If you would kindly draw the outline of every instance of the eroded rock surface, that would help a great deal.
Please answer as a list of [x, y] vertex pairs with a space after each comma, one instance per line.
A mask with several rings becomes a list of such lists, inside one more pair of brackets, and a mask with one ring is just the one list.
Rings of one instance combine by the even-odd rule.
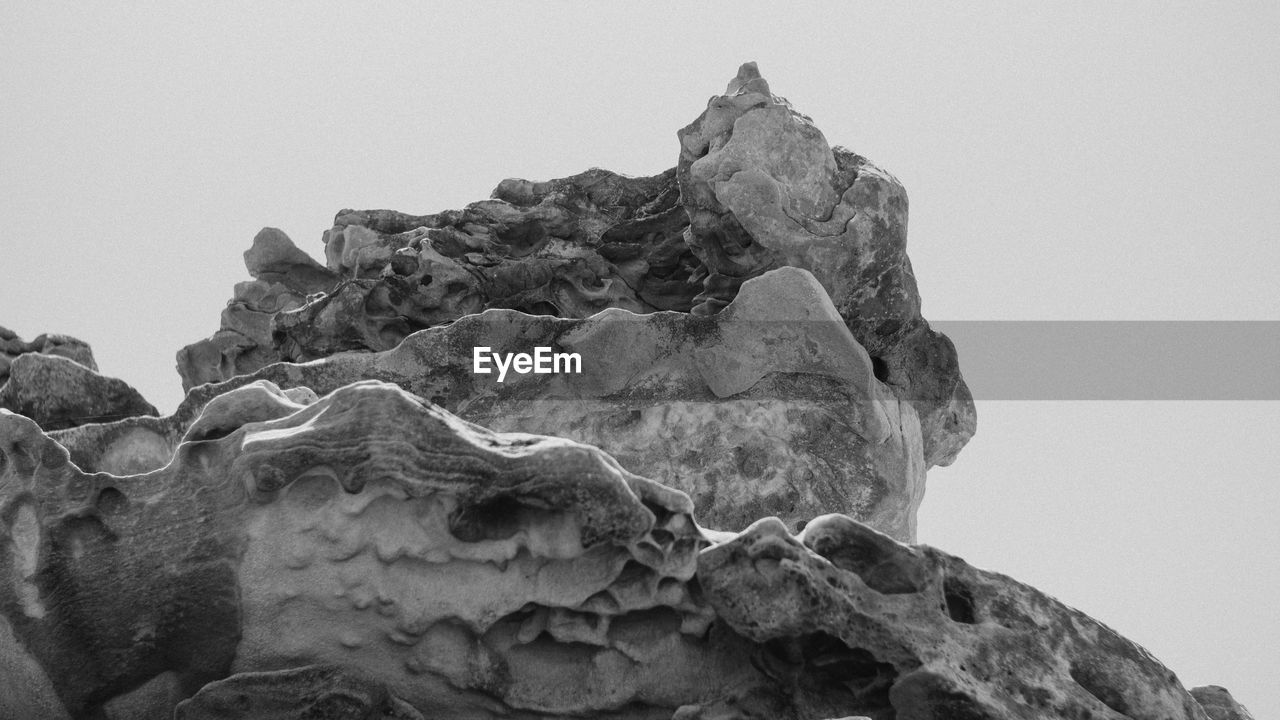
[[[178, 363], [185, 387], [225, 380], [279, 360], [306, 361], [349, 350], [378, 351], [390, 349], [411, 333], [494, 307], [570, 318], [583, 318], [609, 307], [641, 312], [689, 309], [697, 289], [689, 280], [697, 262], [682, 240], [684, 217], [672, 171], [651, 177], [631, 178], [597, 168], [572, 177], [545, 182], [504, 180], [489, 200], [433, 215], [415, 216], [389, 211], [340, 211], [325, 238], [326, 269], [313, 262], [277, 230], [263, 230], [245, 258], [255, 282], [239, 284], [217, 335], [180, 351]], [[253, 261], [267, 241], [291, 263]]]
[[1201, 709], [1166, 668], [1104, 626], [1028, 587], [926, 547], [906, 546], [845, 516], [823, 515], [795, 535], [772, 517], [738, 534], [701, 529], [687, 495], [628, 472], [605, 452], [565, 439], [488, 432], [388, 384], [366, 380], [314, 401], [255, 383], [215, 397], [189, 427], [172, 463], [153, 473], [120, 477], [83, 471], [28, 418], [0, 411], [0, 612], [11, 632], [4, 661], [31, 676], [21, 691], [0, 694], [20, 711], [56, 703], [50, 717], [108, 717], [125, 707], [138, 716], [191, 718], [243, 717], [468, 718], [847, 718], [918, 720], [933, 718], [1205, 718]]
[[[728, 306], [745, 281], [778, 267], [801, 267], [815, 274], [856, 339], [874, 359], [877, 376], [920, 417], [926, 466], [950, 464], [976, 429], [973, 400], [961, 377], [953, 344], [921, 318], [919, 293], [906, 252], [907, 193], [897, 180], [862, 157], [828, 143], [812, 122], [774, 94], [750, 62], [694, 123], [679, 132], [678, 167], [656, 176], [633, 178], [598, 169], [543, 183], [510, 178], [497, 186], [490, 199], [456, 210], [421, 216], [388, 210], [342, 210], [325, 236], [326, 267], [318, 266], [275, 229], [261, 232], [245, 259], [255, 281], [238, 285], [217, 334], [180, 351], [178, 364], [185, 388], [227, 380], [277, 361], [310, 361], [346, 351], [388, 351], [412, 333], [492, 308], [579, 319], [611, 308], [640, 313], [671, 311], [713, 314]], [[281, 258], [268, 263], [250, 260], [249, 254]]]
[[736, 631], [767, 648], [770, 671], [801, 686], [826, 683], [843, 687], [854, 699], [851, 707], [873, 718], [1091, 718], [1146, 720], [1203, 717], [1201, 708], [1171, 672], [1142, 649], [1091, 618], [1009, 578], [978, 569], [928, 546], [904, 546], [846, 517], [833, 514], [814, 519], [796, 536], [774, 518], [763, 519], [731, 540], [717, 544], [700, 554], [697, 578], [718, 615]]
[[[738, 530], [764, 515], [776, 515], [793, 524], [837, 509], [902, 540], [914, 540], [916, 512], [924, 492], [925, 467], [919, 423], [912, 404], [900, 400], [874, 376], [873, 362], [853, 338], [813, 275], [795, 268], [782, 268], [747, 282], [733, 304], [712, 318], [666, 311], [641, 315], [615, 309], [579, 321], [495, 309], [415, 334], [390, 352], [338, 354], [320, 362], [275, 364], [223, 384], [196, 388], [174, 417], [163, 422], [131, 421], [59, 435], [82, 468], [142, 471], [164, 466], [186, 427], [208, 398], [256, 380], [326, 393], [366, 377], [394, 383], [474, 422], [498, 430], [552, 434], [596, 445], [623, 463], [692, 496], [703, 523]], [[581, 356], [581, 374], [477, 374], [472, 371], [475, 346], [507, 355], [543, 347]]]
[[0, 407], [32, 418], [46, 430], [57, 430], [93, 423], [104, 423], [142, 415], [157, 415], [158, 411], [133, 388], [121, 380], [100, 375], [89, 346], [80, 340], [64, 335], [41, 335], [28, 344], [6, 329], [0, 328]]
[[796, 112], [784, 98], [773, 95], [753, 63], [746, 63], [720, 96], [712, 97], [702, 115], [679, 132], [680, 152], [677, 174], [682, 201], [690, 221], [685, 241], [705, 266], [707, 274], [694, 313], [716, 313], [730, 302], [744, 281], [780, 266], [804, 267], [816, 275], [860, 344], [876, 359], [879, 377], [916, 406], [922, 423], [928, 465], [949, 465], [976, 429], [976, 417], [971, 396], [960, 374], [954, 346], [945, 336], [930, 329], [920, 313], [920, 298], [906, 249], [908, 204], [905, 190], [897, 179], [859, 155], [830, 145], [808, 117]]

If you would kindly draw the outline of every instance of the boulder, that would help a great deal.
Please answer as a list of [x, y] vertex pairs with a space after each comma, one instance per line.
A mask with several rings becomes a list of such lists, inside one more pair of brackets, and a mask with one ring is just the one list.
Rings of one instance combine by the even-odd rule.
[[28, 344], [6, 329], [0, 328], [0, 407], [30, 417], [47, 430], [56, 430], [94, 423], [108, 423], [135, 416], [159, 414], [134, 388], [121, 380], [100, 375], [89, 346], [81, 340], [61, 335], [41, 335]]

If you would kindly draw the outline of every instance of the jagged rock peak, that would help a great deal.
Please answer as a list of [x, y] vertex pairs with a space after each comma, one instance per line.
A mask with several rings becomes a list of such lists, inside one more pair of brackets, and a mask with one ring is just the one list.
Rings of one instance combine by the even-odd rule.
[[725, 95], [733, 95], [745, 93], [758, 93], [768, 96], [772, 95], [767, 81], [761, 76], [756, 62], [750, 61], [741, 65], [736, 76], [727, 84]]

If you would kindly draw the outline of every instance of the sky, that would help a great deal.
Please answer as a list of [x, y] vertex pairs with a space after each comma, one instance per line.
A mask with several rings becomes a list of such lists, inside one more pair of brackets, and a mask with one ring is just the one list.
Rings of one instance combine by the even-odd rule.
[[[485, 198], [503, 177], [549, 180], [597, 166], [635, 175], [661, 172], [678, 159], [676, 136], [748, 59], [835, 143], [868, 157], [903, 180], [911, 200], [909, 250], [928, 319], [940, 321], [1280, 320], [1280, 4], [1261, 2], [1204, 4], [1076, 1], [1032, 4], [730, 3], [173, 3], [149, 11], [75, 3], [6, 3], [0, 7], [0, 207], [6, 220], [0, 265], [0, 323], [29, 340], [46, 331], [88, 340], [104, 374], [124, 378], [166, 413], [182, 399], [174, 352], [215, 331], [234, 282], [248, 279], [241, 256], [260, 227], [279, 227], [315, 257], [322, 257], [321, 235], [342, 208], [385, 208], [428, 214]], [[952, 467], [932, 470], [920, 520], [920, 540], [1040, 588], [1146, 646], [1188, 685], [1223, 684], [1258, 717], [1280, 717], [1280, 617], [1273, 605], [1280, 592], [1280, 401], [1005, 401], [977, 385], [979, 432]], [[1208, 365], [1228, 377], [1249, 347], [1191, 346], [1184, 352], [1218, 356]], [[1001, 349], [969, 347], [971, 358], [1001, 356]], [[964, 369], [967, 340], [956, 337]]]

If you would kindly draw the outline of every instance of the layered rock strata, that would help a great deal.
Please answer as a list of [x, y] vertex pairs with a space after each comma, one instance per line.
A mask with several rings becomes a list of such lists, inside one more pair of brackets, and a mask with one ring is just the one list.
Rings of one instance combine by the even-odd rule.
[[121, 717], [125, 712], [184, 717], [305, 717], [300, 708], [362, 717], [835, 718], [1205, 718], [1202, 710], [1165, 667], [1114, 632], [1031, 588], [926, 547], [904, 545], [845, 516], [822, 515], [795, 535], [777, 519], [762, 519], [740, 534], [700, 529], [687, 495], [631, 473], [596, 448], [562, 439], [485, 431], [389, 384], [366, 380], [304, 405], [261, 382], [211, 400], [165, 469], [131, 477], [81, 471], [63, 448], [25, 417], [0, 412], [0, 499], [1, 655], [27, 679], [20, 691], [2, 694], [11, 717]]
[[[774, 515], [793, 525], [836, 508], [901, 540], [914, 540], [916, 511], [924, 493], [925, 469], [919, 422], [912, 404], [901, 401], [874, 376], [873, 362], [853, 337], [810, 272], [782, 267], [749, 281], [727, 309], [711, 318], [669, 311], [639, 315], [615, 308], [583, 320], [567, 320], [496, 309], [411, 335], [393, 350], [377, 353], [345, 353], [307, 364], [278, 363], [224, 383], [196, 388], [178, 413], [164, 421], [135, 420], [60, 434], [76, 462], [85, 469], [140, 472], [164, 466], [202, 401], [255, 380], [323, 394], [364, 378], [392, 382], [480, 425], [503, 431], [548, 432], [601, 447], [629, 468], [645, 468], [654, 479], [690, 494], [703, 521], [715, 527], [740, 529], [764, 515]], [[504, 355], [541, 347], [580, 356], [581, 373], [507, 375], [474, 373], [475, 347]]]
[[678, 167], [653, 177], [630, 178], [599, 169], [548, 182], [504, 180], [490, 198], [460, 210], [420, 216], [386, 210], [340, 212], [325, 237], [325, 267], [311, 261], [277, 230], [263, 230], [245, 258], [254, 281], [238, 285], [218, 333], [179, 352], [178, 366], [186, 387], [226, 380], [276, 361], [310, 361], [343, 351], [389, 351], [411, 333], [489, 309], [510, 309], [565, 318], [585, 318], [609, 308], [641, 313], [671, 311], [713, 314], [728, 306], [744, 281], [780, 267], [799, 267], [814, 273], [856, 339], [871, 356], [877, 377], [920, 416], [926, 466], [950, 464], [976, 429], [972, 398], [960, 375], [954, 346], [921, 317], [918, 291], [906, 252], [907, 193], [897, 180], [862, 157], [829, 144], [811, 121], [773, 94], [750, 62], [694, 123], [681, 131]]
[[[277, 230], [263, 229], [244, 258], [253, 280], [237, 285], [217, 334], [178, 353], [187, 398], [169, 417], [99, 377], [87, 345], [56, 335], [26, 343], [0, 328], [0, 718], [74, 719], [587, 718], [699, 720], [1250, 719], [1228, 692], [1213, 686], [1186, 691], [1166, 667], [1107, 627], [1027, 586], [911, 540], [927, 467], [951, 462], [974, 431], [973, 405], [949, 341], [926, 323], [905, 248], [907, 201], [900, 182], [862, 157], [833, 146], [748, 64], [680, 135], [678, 166], [654, 177], [632, 178], [597, 169], [548, 183], [504, 180], [489, 200], [433, 215], [343, 210], [325, 236], [325, 264], [314, 261]], [[555, 373], [478, 372], [479, 349], [506, 357], [543, 348], [566, 361]]]

